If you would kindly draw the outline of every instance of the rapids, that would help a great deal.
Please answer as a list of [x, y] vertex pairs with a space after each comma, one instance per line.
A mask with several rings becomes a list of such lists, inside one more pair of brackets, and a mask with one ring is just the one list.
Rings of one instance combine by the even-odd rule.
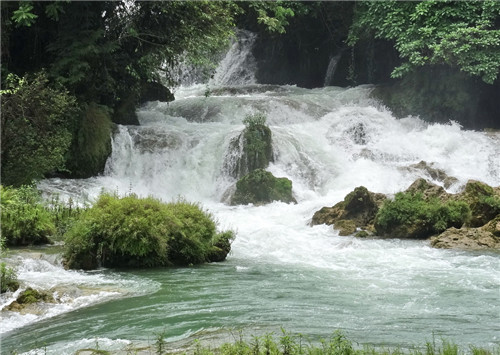
[[[500, 345], [500, 255], [495, 252], [469, 252], [432, 249], [427, 241], [342, 238], [329, 226], [308, 226], [313, 213], [323, 206], [332, 206], [357, 186], [363, 185], [372, 191], [390, 194], [405, 189], [418, 177], [430, 178], [425, 172], [407, 168], [423, 160], [458, 180], [447, 191], [458, 192], [469, 179], [477, 179], [494, 186], [500, 185], [500, 133], [465, 131], [457, 123], [429, 124], [414, 116], [398, 120], [382, 105], [369, 97], [371, 86], [347, 88], [331, 87], [313, 89], [256, 84], [253, 77], [235, 85], [228, 76], [220, 75], [224, 82], [211, 81], [208, 95], [206, 85], [193, 85], [179, 88], [173, 103], [150, 102], [138, 110], [141, 126], [119, 126], [112, 139], [113, 150], [103, 175], [81, 180], [48, 179], [38, 184], [41, 190], [79, 201], [92, 201], [103, 189], [123, 194], [153, 195], [166, 201], [182, 198], [199, 202], [216, 217], [221, 229], [233, 228], [237, 234], [227, 261], [195, 267], [128, 271], [103, 269], [93, 272], [65, 271], [56, 257], [47, 256], [47, 250], [12, 250], [7, 261], [17, 266], [22, 285], [44, 289], [56, 295], [59, 303], [45, 305], [34, 313], [20, 314], [2, 310], [2, 351], [39, 349], [29, 353], [72, 354], [79, 348], [124, 349], [132, 345], [150, 346], [161, 332], [173, 347], [196, 338], [216, 342], [233, 340], [234, 329], [242, 329], [246, 336], [275, 332], [279, 336], [281, 327], [314, 340], [331, 335], [337, 329], [342, 329], [350, 338], [364, 345], [413, 347], [440, 336], [464, 346], [473, 345], [488, 347]], [[272, 130], [275, 161], [268, 169], [276, 176], [285, 176], [292, 180], [296, 206], [275, 202], [266, 206], [229, 206], [223, 203], [225, 193], [235, 182], [224, 169], [234, 157], [227, 153], [229, 142], [241, 132], [245, 115], [263, 111]], [[2, 308], [17, 296], [11, 294], [0, 298]], [[248, 56], [244, 50], [234, 50], [232, 56]], [[236, 64], [228, 60], [225, 71]]]

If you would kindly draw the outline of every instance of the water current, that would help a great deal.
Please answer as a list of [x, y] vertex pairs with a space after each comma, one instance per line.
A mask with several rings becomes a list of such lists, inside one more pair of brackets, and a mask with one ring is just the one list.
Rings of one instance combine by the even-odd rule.
[[[499, 346], [500, 339], [500, 254], [495, 252], [474, 252], [432, 249], [427, 241], [418, 240], [342, 237], [330, 226], [308, 226], [313, 213], [321, 207], [335, 204], [356, 187], [362, 185], [375, 192], [390, 194], [406, 189], [416, 178], [433, 179], [423, 171], [409, 167], [423, 160], [458, 180], [447, 191], [458, 192], [469, 179], [477, 179], [494, 186], [500, 185], [500, 134], [462, 130], [457, 123], [431, 124], [414, 117], [397, 119], [379, 103], [370, 98], [371, 86], [347, 88], [329, 87], [313, 89], [258, 84], [253, 80], [235, 85], [223, 74], [224, 82], [210, 82], [210, 96], [205, 84], [179, 88], [173, 103], [151, 102], [138, 110], [141, 126], [119, 126], [113, 137], [113, 151], [103, 175], [83, 180], [50, 179], [39, 183], [42, 190], [79, 201], [92, 200], [104, 189], [123, 194], [133, 192], [141, 196], [151, 195], [169, 202], [180, 197], [200, 203], [215, 216], [221, 229], [231, 228], [238, 233], [226, 262], [193, 267], [129, 271], [103, 269], [93, 272], [67, 271], [60, 266], [58, 246], [26, 250], [12, 250], [6, 259], [17, 267], [22, 287], [29, 286], [51, 292], [59, 303], [38, 306], [24, 314], [1, 310], [2, 353], [21, 352], [57, 354], [73, 354], [77, 349], [98, 346], [102, 349], [117, 350], [152, 344], [160, 332], [173, 347], [198, 339], [217, 342], [233, 340], [240, 328], [246, 336], [281, 332], [281, 327], [314, 340], [331, 335], [338, 328], [350, 338], [362, 344], [411, 347], [421, 345], [435, 337], [442, 337], [462, 345]], [[233, 157], [228, 153], [229, 142], [242, 131], [244, 116], [257, 112], [265, 113], [273, 135], [274, 162], [268, 168], [275, 176], [291, 178], [297, 204], [272, 203], [265, 206], [229, 206], [224, 203], [225, 192], [236, 182], [224, 168]], [[16, 298], [16, 293], [0, 298], [2, 308]], [[249, 55], [240, 49], [232, 55]]]

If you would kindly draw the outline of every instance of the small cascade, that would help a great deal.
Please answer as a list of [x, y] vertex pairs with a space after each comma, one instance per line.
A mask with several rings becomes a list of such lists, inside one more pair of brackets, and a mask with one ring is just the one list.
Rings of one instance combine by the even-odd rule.
[[213, 78], [209, 83], [210, 86], [232, 86], [252, 84], [256, 83], [255, 73], [256, 67], [256, 61], [251, 52], [257, 36], [253, 32], [239, 30], [229, 50], [224, 58], [220, 63]]
[[334, 75], [339, 61], [341, 57], [342, 53], [340, 53], [336, 55], [331, 57], [325, 75], [324, 82], [323, 86], [327, 86], [331, 85], [332, 81]]

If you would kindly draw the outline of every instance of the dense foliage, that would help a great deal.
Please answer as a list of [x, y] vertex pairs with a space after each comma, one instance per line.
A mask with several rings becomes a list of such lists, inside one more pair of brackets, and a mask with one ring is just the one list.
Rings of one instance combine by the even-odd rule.
[[7, 245], [20, 245], [41, 244], [49, 242], [49, 237], [55, 233], [56, 228], [52, 214], [47, 210], [39, 192], [32, 186], [23, 186], [17, 189], [13, 188], [0, 186], [1, 198], [1, 217], [2, 235]]
[[453, 227], [459, 228], [467, 221], [470, 216], [470, 209], [466, 202], [449, 200], [451, 201], [443, 202], [436, 198], [425, 199], [423, 193], [400, 192], [395, 195], [394, 200], [387, 200], [378, 211], [375, 220], [375, 227], [378, 234], [382, 236], [418, 238], [425, 238], [438, 233], [442, 232], [448, 228]]
[[41, 179], [45, 174], [64, 169], [65, 155], [68, 150], [72, 140], [72, 129], [77, 111], [76, 100], [63, 89], [56, 89], [48, 85], [46, 74], [42, 72], [35, 75], [29, 75], [21, 78], [11, 74], [6, 79], [5, 89], [1, 91], [1, 153], [2, 157], [1, 166], [2, 184], [13, 185], [29, 184], [33, 179]]
[[481, 77], [484, 81], [491, 84], [497, 79], [500, 69], [500, 2], [491, 0], [478, 2], [474, 1], [443, 1], [434, 0], [417, 2], [395, 1], [364, 1], [357, 6], [354, 21], [350, 30], [349, 41], [352, 46], [363, 37], [372, 36], [392, 41], [404, 62], [393, 71], [392, 76], [400, 77], [417, 67], [426, 65], [445, 64], [457, 67], [468, 74]]
[[220, 252], [224, 252], [224, 259], [229, 250], [233, 232], [217, 233], [216, 224], [210, 214], [202, 210], [198, 205], [182, 201], [166, 204], [152, 197], [142, 198], [132, 195], [121, 198], [108, 194], [103, 194], [93, 206], [85, 211], [66, 234], [66, 248], [65, 255], [66, 265], [70, 268], [92, 269], [99, 266], [118, 267], [143, 267], [196, 264], [211, 261], [221, 261]]

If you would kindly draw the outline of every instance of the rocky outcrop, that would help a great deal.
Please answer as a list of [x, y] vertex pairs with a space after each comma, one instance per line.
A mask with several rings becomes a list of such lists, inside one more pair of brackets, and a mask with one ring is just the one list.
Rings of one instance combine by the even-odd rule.
[[36, 290], [31, 288], [27, 288], [26, 290], [20, 293], [16, 300], [6, 307], [6, 310], [18, 312], [23, 313], [36, 313], [36, 310], [31, 306], [40, 302], [50, 303], [54, 303], [56, 302], [53, 297], [49, 293], [41, 291]]
[[324, 207], [315, 213], [312, 218], [311, 225], [325, 224], [330, 225], [334, 225], [334, 228], [339, 229], [341, 235], [348, 235], [352, 234], [359, 228], [371, 230], [374, 219], [380, 206], [386, 198], [384, 194], [379, 194], [368, 191], [364, 185], [356, 188], [344, 198], [344, 200], [331, 207]]
[[229, 147], [229, 154], [227, 154], [228, 159], [226, 160], [224, 169], [233, 177], [239, 179], [256, 169], [264, 169], [268, 167], [269, 163], [273, 161], [272, 142], [272, 133], [269, 127], [262, 123], [247, 125], [240, 135], [232, 140]]
[[433, 180], [443, 183], [444, 188], [448, 188], [457, 183], [458, 179], [447, 175], [444, 170], [433, 167], [434, 163], [428, 163], [424, 161], [420, 161], [419, 163], [411, 165], [408, 168], [409, 171], [414, 171], [423, 172], [427, 175]]
[[236, 184], [236, 190], [230, 200], [230, 205], [249, 204], [261, 205], [276, 201], [281, 201], [287, 203], [297, 203], [292, 193], [292, 182], [286, 178], [276, 178], [273, 174], [262, 169], [257, 169], [240, 179]]
[[497, 237], [492, 233], [481, 228], [469, 228], [465, 227], [460, 229], [450, 228], [438, 236], [431, 239], [431, 246], [436, 248], [455, 249], [479, 250], [482, 249], [500, 249], [500, 237]]
[[463, 192], [457, 195], [457, 199], [465, 201], [470, 206], [471, 212], [471, 217], [467, 224], [468, 227], [479, 227], [484, 225], [497, 216], [500, 212], [500, 191], [490, 186], [479, 181], [469, 180], [466, 185]]
[[371, 192], [364, 187], [358, 187], [346, 196], [344, 200], [331, 207], [324, 207], [315, 213], [310, 225], [323, 224], [333, 225], [339, 231], [339, 235], [355, 235], [360, 238], [375, 235], [382, 237], [397, 238], [431, 238], [431, 246], [438, 248], [479, 249], [500, 248], [500, 187], [494, 188], [484, 183], [472, 180], [468, 181], [461, 193], [455, 194], [447, 193], [444, 188], [424, 179], [418, 179], [403, 192], [397, 193], [393, 199], [389, 199], [384, 195]]

